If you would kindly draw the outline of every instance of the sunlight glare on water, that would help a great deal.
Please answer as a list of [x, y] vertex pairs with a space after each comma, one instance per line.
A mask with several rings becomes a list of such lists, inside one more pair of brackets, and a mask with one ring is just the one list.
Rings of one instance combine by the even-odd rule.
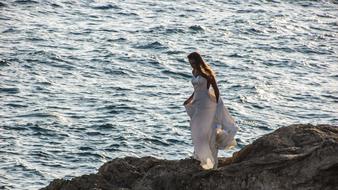
[[220, 151], [218, 156], [228, 156], [259, 137], [280, 127], [296, 123], [317, 123], [337, 124], [338, 108], [338, 67], [337, 62], [338, 32], [338, 6], [336, 1], [258, 1], [254, 0], [218, 1], [128, 1], [60, 0], [56, 1], [28, 0], [0, 1], [0, 189], [37, 189], [45, 186], [55, 178], [70, 178], [83, 174], [96, 172], [99, 166], [110, 159], [127, 156], [151, 156], [167, 159], [182, 159], [192, 155], [193, 148], [191, 140], [188, 117], [182, 104], [193, 92], [191, 68], [186, 57], [191, 51], [199, 51], [205, 60], [215, 71], [218, 86], [224, 102], [235, 119], [240, 129], [236, 137], [238, 146], [230, 151]]

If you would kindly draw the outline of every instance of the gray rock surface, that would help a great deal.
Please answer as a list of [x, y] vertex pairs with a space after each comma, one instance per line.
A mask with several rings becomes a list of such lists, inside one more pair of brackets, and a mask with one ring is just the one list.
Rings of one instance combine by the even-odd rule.
[[162, 160], [151, 157], [147, 157], [137, 158], [133, 157], [117, 158], [108, 162], [101, 166], [96, 174], [85, 175], [68, 180], [58, 179], [53, 180], [44, 190], [83, 190], [87, 189], [104, 190], [112, 189], [123, 190], [137, 189], [138, 190], [214, 190], [261, 189], [272, 190], [276, 189], [329, 190], [338, 189], [338, 126], [323, 125], [299, 124], [280, 128], [269, 134], [264, 135], [234, 154], [229, 158], [219, 158], [219, 168], [215, 170], [202, 170], [198, 161], [190, 158], [179, 160]]

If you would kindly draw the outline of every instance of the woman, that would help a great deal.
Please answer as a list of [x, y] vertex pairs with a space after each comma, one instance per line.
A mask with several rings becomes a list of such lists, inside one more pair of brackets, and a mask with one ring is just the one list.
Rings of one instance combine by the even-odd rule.
[[[203, 60], [199, 53], [193, 52], [188, 55], [189, 62], [192, 68], [192, 74], [193, 74], [191, 82], [194, 88], [194, 92], [184, 103], [185, 108], [190, 119], [190, 124], [192, 135], [192, 140], [194, 147], [194, 153], [193, 157], [201, 162], [200, 164], [203, 169], [216, 169], [218, 164], [217, 153], [218, 155], [218, 150], [225, 150], [237, 145], [234, 137], [237, 132], [238, 128], [235, 123], [234, 119], [230, 116], [229, 112], [224, 105], [217, 86], [214, 72]], [[211, 84], [212, 88], [209, 88]]]

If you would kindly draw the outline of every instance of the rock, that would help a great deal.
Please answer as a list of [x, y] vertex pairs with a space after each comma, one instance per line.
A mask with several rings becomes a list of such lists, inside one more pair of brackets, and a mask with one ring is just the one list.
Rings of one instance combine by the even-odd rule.
[[110, 189], [125, 190], [174, 190], [179, 189], [188, 190], [211, 190], [264, 189], [268, 190], [283, 189], [313, 189], [330, 190], [338, 188], [338, 126], [301, 124], [280, 128], [269, 134], [264, 135], [234, 154], [229, 158], [219, 158], [219, 168], [215, 170], [203, 170], [199, 165], [199, 161], [189, 158], [178, 160], [162, 160], [151, 157], [134, 158], [134, 157], [117, 158], [110, 161], [101, 166], [96, 174], [85, 175], [68, 180], [56, 179], [41, 190], [74, 190], [95, 189], [106, 190]]

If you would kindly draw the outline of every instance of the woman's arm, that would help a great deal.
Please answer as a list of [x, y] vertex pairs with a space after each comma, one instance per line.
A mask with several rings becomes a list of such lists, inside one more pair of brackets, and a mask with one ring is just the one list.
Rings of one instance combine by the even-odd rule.
[[193, 97], [194, 93], [194, 91], [191, 96], [185, 101], [183, 105], [184, 105], [190, 102]]
[[192, 94], [188, 99], [189, 100], [193, 98], [194, 92]]
[[219, 91], [216, 81], [214, 77], [213, 76], [210, 80], [210, 82], [215, 92], [216, 100], [217, 104], [218, 102], [220, 93], [219, 92]]
[[[194, 93], [193, 91], [192, 95], [182, 104], [184, 105], [190, 102], [193, 97]], [[192, 70], [192, 74], [194, 75], [195, 71], [194, 67]]]

